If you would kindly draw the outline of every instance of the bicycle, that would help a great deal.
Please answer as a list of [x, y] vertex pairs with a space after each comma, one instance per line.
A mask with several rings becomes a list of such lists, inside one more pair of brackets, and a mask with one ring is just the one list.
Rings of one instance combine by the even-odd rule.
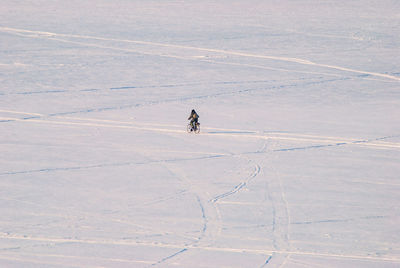
[[198, 134], [200, 131], [200, 124], [198, 121], [195, 125], [194, 129], [192, 125], [190, 122], [187, 126], [187, 132], [190, 133], [194, 132], [194, 133]]

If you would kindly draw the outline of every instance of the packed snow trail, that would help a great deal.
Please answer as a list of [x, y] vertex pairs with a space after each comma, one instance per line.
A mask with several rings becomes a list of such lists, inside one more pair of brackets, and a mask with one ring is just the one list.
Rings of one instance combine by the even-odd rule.
[[[397, 81], [400, 81], [400, 77], [381, 73], [364, 71], [345, 67], [326, 64], [317, 63], [304, 59], [289, 57], [283, 57], [264, 55], [216, 49], [197, 47], [179, 45], [153, 42], [134, 40], [117, 39], [84, 35], [66, 34], [42, 31], [37, 31], [7, 27], [0, 27], [0, 31], [7, 33], [19, 35], [26, 37], [37, 38], [45, 38], [51, 40], [72, 43], [88, 46], [97, 47], [107, 49], [112, 49], [145, 54], [154, 55], [154, 53], [131, 49], [121, 48], [96, 44], [80, 42], [59, 38], [73, 38], [90, 40], [111, 41], [144, 45], [148, 46], [163, 47], [184, 50], [190, 50], [217, 53], [219, 54], [262, 59], [272, 60], [295, 63], [303, 65], [307, 65], [319, 67], [326, 69], [332, 69], [341, 71], [354, 73], [374, 76]], [[157, 55], [165, 57], [170, 57], [180, 59], [190, 59], [199, 60], [196, 58], [176, 55], [156, 54]], [[215, 60], [211, 62], [218, 63]]]
[[[400, 143], [394, 142], [385, 142], [384, 140], [395, 138], [400, 136], [396, 134], [383, 137], [368, 139], [353, 139], [337, 137], [321, 136], [307, 134], [285, 133], [275, 133], [271, 134], [258, 131], [254, 131], [233, 129], [221, 129], [209, 127], [202, 127], [206, 130], [218, 130], [216, 131], [202, 132], [201, 135], [222, 136], [249, 139], [270, 139], [291, 141], [298, 142], [302, 142], [323, 143], [321, 144], [315, 144], [298, 147], [277, 149], [276, 151], [291, 151], [295, 150], [347, 145], [373, 147], [384, 149], [400, 150]], [[186, 129], [168, 128], [164, 125], [161, 127], [149, 127], [147, 123], [137, 123], [85, 118], [63, 117], [58, 115], [56, 120], [42, 119], [35, 119], [45, 116], [37, 113], [29, 113], [25, 112], [0, 110], [0, 112], [32, 115], [33, 117], [18, 118], [16, 117], [0, 117], [0, 123], [4, 123], [16, 121], [27, 123], [32, 123], [62, 125], [71, 125], [93, 127], [115, 128], [128, 129], [142, 131], [160, 132], [182, 134], [187, 134]], [[64, 120], [57, 120], [59, 119], [68, 119], [68, 121]], [[83, 121], [90, 121], [88, 122], [81, 122]]]

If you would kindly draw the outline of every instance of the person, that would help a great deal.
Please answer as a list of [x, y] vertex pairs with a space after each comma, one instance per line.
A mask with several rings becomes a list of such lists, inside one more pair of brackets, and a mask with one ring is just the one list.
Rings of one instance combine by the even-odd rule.
[[191, 112], [190, 116], [189, 116], [188, 120], [191, 120], [190, 123], [192, 127], [192, 131], [195, 130], [196, 126], [196, 125], [198, 122], [199, 115], [198, 115], [194, 109]]

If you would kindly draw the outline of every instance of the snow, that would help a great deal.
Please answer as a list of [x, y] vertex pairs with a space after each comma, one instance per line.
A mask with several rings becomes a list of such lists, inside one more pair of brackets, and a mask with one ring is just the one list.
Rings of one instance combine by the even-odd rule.
[[[313, 0], [285, 1], [154, 1], [103, 0], [91, 1], [27, 1], [3, 0], [0, 12], [0, 267], [358, 267], [400, 267], [400, 37], [399, 2], [394, 0], [319, 1]], [[186, 133], [187, 118], [193, 107], [200, 114], [201, 134]]]

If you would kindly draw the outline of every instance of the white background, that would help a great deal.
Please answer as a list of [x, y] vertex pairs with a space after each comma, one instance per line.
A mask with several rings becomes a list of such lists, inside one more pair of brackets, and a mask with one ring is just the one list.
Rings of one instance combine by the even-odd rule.
[[[103, 0], [95, 1], [3, 0], [0, 8], [0, 267], [348, 267], [399, 267], [400, 263], [400, 6], [399, 1], [320, 1], [314, 0], [288, 1], [153, 1]], [[186, 133], [187, 118], [192, 108], [200, 114], [201, 134]]]

